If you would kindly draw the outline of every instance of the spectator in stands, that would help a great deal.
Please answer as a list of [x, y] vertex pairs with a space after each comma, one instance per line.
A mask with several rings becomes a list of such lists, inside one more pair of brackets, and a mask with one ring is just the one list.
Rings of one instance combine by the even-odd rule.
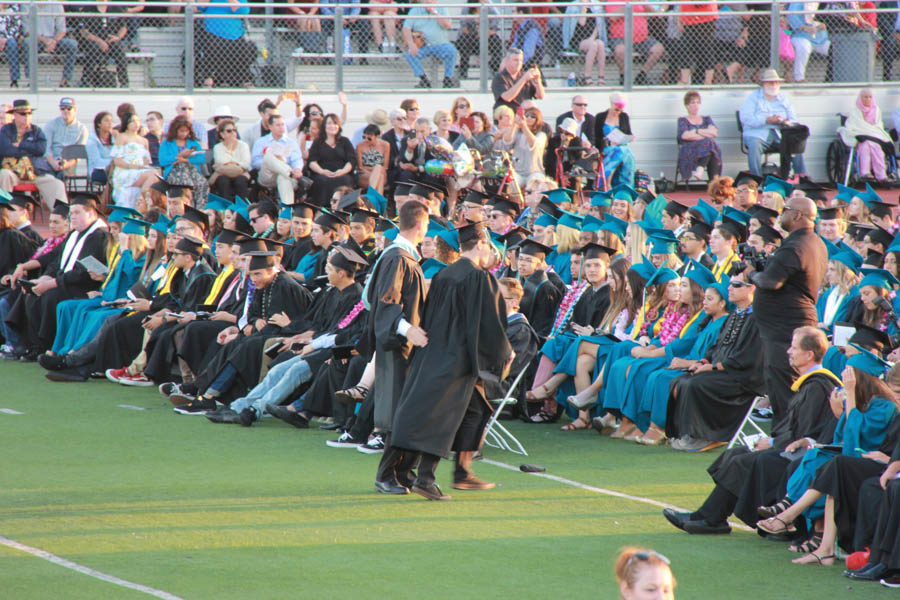
[[393, 0], [372, 0], [368, 5], [368, 15], [375, 15], [369, 21], [371, 31], [376, 48], [380, 48], [382, 52], [389, 53], [393, 53], [397, 52], [397, 8], [394, 6], [378, 6], [391, 4]]
[[[193, 99], [187, 96], [183, 96], [178, 99], [175, 107], [176, 117], [182, 117], [188, 121], [191, 125], [194, 137], [202, 144], [207, 140], [206, 127], [202, 120], [194, 118], [194, 111], [195, 109]], [[170, 123], [166, 123], [163, 130], [164, 134], [168, 134]]]
[[[83, 82], [90, 87], [116, 87], [116, 78], [118, 77], [118, 87], [129, 87], [129, 81], [125, 56], [126, 46], [124, 41], [128, 30], [124, 19], [115, 16], [125, 11], [125, 7], [111, 2], [99, 2], [91, 5], [84, 5], [81, 10], [82, 14], [90, 15], [80, 19], [81, 27], [78, 34], [85, 44], [84, 51], [87, 60], [83, 73]], [[115, 65], [116, 76], [114, 78], [108, 69], [108, 65]]]
[[237, 129], [235, 123], [232, 119], [224, 118], [217, 123], [216, 128], [220, 141], [213, 148], [213, 174], [210, 180], [210, 185], [217, 195], [233, 200], [235, 196], [247, 199], [249, 191], [249, 171], [251, 164], [251, 154], [249, 146], [237, 137]]
[[350, 140], [341, 135], [342, 128], [340, 119], [336, 114], [332, 113], [325, 116], [318, 138], [312, 144], [309, 154], [309, 165], [314, 183], [311, 191], [312, 195], [311, 201], [318, 206], [324, 206], [336, 188], [342, 186], [354, 187], [354, 178], [353, 173], [356, 167], [356, 155]]
[[[256, 45], [246, 37], [242, 18], [237, 15], [249, 14], [248, 0], [209, 0], [209, 4], [200, 5], [200, 14], [205, 15], [216, 15], [212, 18], [202, 18], [203, 28], [195, 43], [198, 55], [203, 59], [196, 64], [202, 68], [197, 71], [204, 73], [203, 82], [204, 87], [222, 86], [227, 87], [249, 87], [252, 83], [250, 68], [257, 55]], [[223, 15], [232, 15], [229, 19]]]
[[498, 23], [495, 17], [499, 12], [497, 8], [488, 4], [470, 2], [466, 8], [462, 9], [458, 36], [455, 42], [455, 46], [459, 54], [459, 71], [460, 79], [468, 78], [469, 61], [471, 56], [478, 54], [480, 46], [480, 23], [479, 14], [483, 5], [489, 11], [488, 24], [489, 29], [488, 38], [488, 52], [490, 73], [499, 70], [503, 55], [503, 43], [498, 34]]
[[208, 181], [200, 171], [205, 165], [205, 154], [187, 118], [179, 115], [170, 122], [166, 139], [161, 143], [159, 153], [159, 160], [165, 178], [169, 185], [191, 187], [193, 190], [193, 207], [202, 210], [205, 206], [208, 193]]
[[575, 135], [587, 141], [591, 146], [595, 146], [595, 117], [588, 112], [588, 99], [583, 95], [580, 94], [573, 97], [571, 103], [571, 110], [563, 113], [556, 118], [556, 127], [559, 128], [563, 121], [567, 118], [572, 118], [577, 126]]
[[113, 115], [107, 111], [101, 111], [95, 115], [93, 123], [93, 132], [89, 137], [86, 149], [88, 156], [88, 169], [91, 181], [104, 185], [108, 183], [107, 168], [111, 162], [111, 152], [114, 142], [113, 135]]
[[473, 110], [473, 108], [469, 99], [463, 96], [459, 96], [454, 100], [449, 113], [451, 121], [450, 130], [460, 134], [461, 132], [460, 120], [470, 116]]
[[700, 115], [701, 98], [699, 92], [691, 90], [684, 95], [684, 104], [688, 112], [688, 117], [678, 117], [678, 134], [679, 148], [677, 168], [683, 180], [687, 181], [691, 177], [701, 179], [705, 168], [708, 181], [721, 174], [722, 166], [722, 159], [721, 150], [715, 140], [718, 134], [717, 128], [711, 117]]
[[[55, 4], [41, 1], [39, 9], [41, 17], [38, 21], [37, 33], [38, 51], [53, 54], [60, 53], [63, 57], [63, 71], [59, 87], [69, 87], [74, 77], [74, 70], [78, 49], [78, 41], [67, 36], [66, 20], [62, 4]], [[19, 78], [19, 64], [25, 49], [23, 37], [18, 36], [18, 43], [10, 45], [8, 41], [6, 46], [7, 60], [10, 70], [11, 87], [17, 87], [17, 82]], [[21, 23], [20, 35], [31, 36], [29, 19], [23, 19]], [[29, 70], [29, 62], [25, 60], [26, 74]], [[7, 10], [14, 5], [9, 3]]]
[[514, 112], [525, 100], [534, 99], [543, 99], [545, 95], [543, 80], [540, 70], [536, 68], [531, 68], [523, 71], [524, 57], [522, 50], [517, 48], [511, 48], [507, 53], [502, 67], [493, 78], [492, 85], [492, 91], [495, 101], [494, 108], [504, 105], [510, 107]]
[[25, 38], [25, 33], [19, 13], [23, 12], [20, 3], [6, 3], [1, 10], [10, 14], [0, 15], [0, 50], [5, 50], [6, 57], [10, 72], [10, 87], [17, 88], [20, 75], [19, 62], [19, 42]]
[[432, 84], [428, 78], [420, 60], [432, 56], [442, 61], [444, 65], [443, 88], [453, 87], [452, 75], [458, 59], [458, 53], [454, 45], [449, 40], [449, 31], [452, 25], [445, 8], [435, 6], [437, 0], [419, 0], [420, 5], [411, 8], [403, 25], [402, 32], [407, 48], [405, 55], [407, 61], [415, 76], [419, 78], [416, 88], [431, 88]]
[[398, 159], [404, 151], [403, 142], [407, 127], [407, 114], [405, 109], [401, 108], [394, 108], [389, 113], [389, 117], [391, 125], [391, 129], [381, 135], [381, 139], [387, 142], [390, 151], [386, 165], [388, 170], [387, 177], [387, 183], [391, 187], [399, 172]]
[[538, 108], [530, 108], [522, 115], [514, 115], [509, 107], [498, 107], [495, 112], [495, 118], [498, 123], [494, 146], [495, 149], [509, 152], [516, 172], [516, 177], [520, 187], [524, 187], [529, 177], [535, 173], [543, 173], [543, 157], [545, 148], [547, 144], [547, 135], [542, 131], [543, 125], [543, 118]]
[[683, 85], [691, 85], [691, 66], [696, 63], [697, 70], [703, 74], [703, 85], [711, 85], [714, 74], [715, 59], [710, 51], [710, 42], [713, 38], [715, 26], [717, 7], [715, 3], [696, 4], [690, 3], [679, 3], [678, 10], [682, 13], [676, 24], [683, 37], [682, 56], [673, 57], [680, 65], [680, 76], [679, 83]]
[[139, 116], [127, 112], [123, 117], [119, 129], [120, 133], [115, 137], [115, 144], [111, 152], [113, 168], [111, 176], [112, 198], [115, 205], [130, 208], [136, 208], [138, 201], [157, 179], [155, 170], [151, 168], [148, 141], [139, 134], [141, 126]]
[[75, 167], [76, 159], [62, 160], [61, 156], [64, 148], [71, 145], [86, 145], [88, 137], [88, 128], [77, 119], [77, 112], [75, 100], [70, 97], [62, 97], [59, 102], [60, 115], [47, 122], [43, 128], [47, 141], [47, 150], [45, 156], [54, 173], [59, 177], [63, 172]]
[[259, 171], [258, 180], [261, 185], [267, 188], [277, 187], [279, 199], [283, 204], [294, 204], [294, 191], [298, 184], [298, 179], [303, 176], [304, 160], [298, 144], [288, 137], [284, 117], [276, 113], [270, 115], [268, 119], [268, 128], [270, 133], [258, 139], [253, 146], [251, 153], [251, 167]]
[[289, 4], [285, 9], [289, 14], [295, 16], [287, 19], [290, 24], [298, 30], [298, 39], [300, 46], [295, 51], [299, 50], [309, 52], [320, 52], [326, 47], [320, 19], [314, 16], [320, 11], [317, 4], [302, 6], [295, 6], [300, 3], [307, 4], [306, 0], [288, 0]]
[[[603, 9], [599, 4], [586, 4], [582, 6], [570, 43], [576, 44], [579, 51], [583, 52], [585, 57], [583, 75], [576, 78], [576, 84], [582, 86], [605, 85], [605, 72], [606, 50], [605, 38], [606, 30], [606, 20], [601, 16]], [[596, 83], [592, 77], [593, 67], [596, 62], [598, 73]]]
[[354, 148], [363, 141], [364, 130], [370, 126], [375, 126], [379, 131], [378, 135], [380, 136], [382, 131], [386, 131], [390, 126], [390, 120], [387, 112], [380, 108], [376, 108], [371, 112], [366, 114], [364, 118], [365, 124], [357, 129], [350, 138]]
[[[213, 126], [207, 130], [206, 137], [206, 147], [211, 149], [222, 140], [219, 134], [218, 124], [221, 120], [228, 119], [235, 123], [239, 122], [239, 117], [235, 116], [228, 105], [220, 105], [215, 111], [213, 115], [208, 118], [207, 123]], [[210, 160], [213, 158], [210, 156]]]
[[619, 92], [610, 93], [610, 108], [597, 114], [595, 120], [595, 136], [597, 148], [602, 152], [604, 171], [611, 187], [623, 183], [631, 186], [634, 180], [635, 164], [635, 158], [627, 144], [633, 139], [629, 116], [624, 110], [626, 103], [626, 96]]
[[450, 142], [452, 144], [460, 134], [451, 129], [452, 124], [449, 112], [440, 108], [435, 113], [432, 121], [436, 127], [435, 131], [435, 135]]
[[14, 115], [13, 122], [0, 127], [0, 188], [9, 194], [21, 182], [29, 182], [36, 185], [45, 204], [52, 209], [57, 201], [67, 202], [64, 183], [55, 177], [52, 170], [45, 157], [47, 150], [47, 140], [42, 130], [31, 122], [33, 109], [28, 101], [17, 99], [9, 110]]
[[728, 83], [743, 81], [744, 67], [746, 63], [747, 45], [747, 33], [742, 15], [734, 14], [746, 11], [746, 4], [719, 5], [719, 17], [715, 22], [713, 35], [715, 51], [718, 61], [715, 68], [719, 71], [723, 71]]
[[[637, 85], [649, 85], [648, 73], [659, 60], [664, 51], [663, 45], [649, 35], [648, 19], [640, 13], [655, 12], [653, 5], [640, 3], [632, 5], [633, 15], [633, 50], [635, 54], [642, 54], [646, 57], [643, 65], [633, 81]], [[624, 84], [625, 34], [624, 4], [606, 4], [605, 9], [608, 14], [614, 15], [609, 17], [609, 33], [610, 45], [613, 49], [616, 62], [620, 70], [619, 85]]]
[[537, 9], [533, 9], [524, 5], [519, 5], [513, 10], [517, 14], [522, 15], [522, 20], [514, 20], [514, 28], [510, 42], [510, 48], [517, 48], [523, 51], [523, 64], [525, 69], [539, 68], [542, 62], [544, 49], [543, 28], [536, 18], [532, 18], [532, 12], [537, 12]]
[[489, 152], [493, 146], [494, 139], [489, 127], [490, 121], [484, 113], [476, 111], [470, 115], [473, 127], [469, 129], [468, 125], [463, 125], [459, 136], [454, 143], [454, 147], [457, 148], [465, 143], [470, 150], [477, 151], [483, 155]]
[[671, 570], [669, 559], [655, 551], [633, 547], [628, 547], [623, 549], [616, 561], [614, 569], [616, 580], [619, 586], [621, 598], [625, 600], [640, 600], [652, 598], [660, 600], [674, 600], [674, 589], [677, 584]]
[[268, 118], [273, 114], [278, 112], [277, 105], [267, 97], [258, 103], [257, 110], [261, 118], [242, 132], [240, 138], [252, 149], [258, 139], [269, 133], [268, 124]]
[[799, 11], [786, 16], [791, 30], [791, 43], [794, 50], [793, 77], [795, 82], [803, 83], [805, 79], [805, 73], [808, 61], [813, 51], [824, 56], [829, 55], [830, 43], [825, 23], [816, 20], [816, 9], [819, 3], [792, 2], [787, 7], [787, 11]]
[[386, 170], [390, 156], [391, 148], [387, 141], [380, 138], [380, 131], [377, 125], [367, 125], [363, 132], [363, 140], [356, 147], [356, 155], [358, 167], [358, 173], [357, 186], [365, 190], [370, 186], [376, 190], [379, 194], [383, 194], [387, 171]]
[[148, 148], [151, 158], [151, 165], [159, 167], [158, 155], [160, 142], [165, 135], [163, 131], [163, 123], [164, 121], [162, 113], [155, 111], [149, 111], [145, 119], [145, 126], [147, 130], [145, 136], [148, 142]]
[[838, 131], [845, 144], [851, 147], [855, 145], [859, 161], [859, 177], [866, 179], [874, 179], [882, 183], [887, 182], [888, 178], [886, 156], [893, 155], [893, 142], [890, 136], [884, 129], [881, 110], [876, 103], [872, 88], [864, 88], [859, 94], [846, 122]]
[[[779, 144], [783, 147], [790, 144], [790, 140], [785, 140], [781, 129], [796, 123], [796, 114], [789, 98], [779, 90], [783, 80], [774, 69], [767, 69], [760, 76], [760, 87], [749, 95], [740, 108], [739, 115], [743, 130], [742, 135], [746, 145], [750, 172], [755, 175], [761, 175], [763, 149]], [[802, 180], [806, 180], [806, 170], [803, 153], [795, 154], [788, 152], [792, 156], [791, 161], [795, 174]], [[782, 163], [782, 178], [786, 179], [784, 172], [788, 166]]]

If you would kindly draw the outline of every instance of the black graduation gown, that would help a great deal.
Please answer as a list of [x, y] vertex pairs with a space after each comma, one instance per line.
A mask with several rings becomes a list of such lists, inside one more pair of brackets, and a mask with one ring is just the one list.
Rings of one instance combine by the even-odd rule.
[[596, 328], [600, 325], [610, 305], [610, 297], [608, 285], [604, 284], [597, 288], [591, 287], [584, 291], [574, 307], [569, 323], [584, 326], [590, 326]]
[[311, 236], [306, 236], [301, 238], [297, 238], [285, 254], [282, 261], [282, 265], [286, 271], [294, 271], [302, 258], [311, 251], [312, 247]]
[[[536, 356], [540, 347], [540, 342], [536, 333], [522, 314], [518, 313], [508, 317], [506, 335], [515, 354], [515, 358], [510, 368], [507, 378], [501, 382], [484, 381], [484, 390], [488, 399], [496, 399], [504, 397], [513, 381], [522, 369], [529, 365]], [[524, 378], [520, 383], [524, 382]]]
[[511, 354], [511, 347], [506, 337], [506, 311], [499, 292], [499, 284], [493, 276], [477, 267], [464, 256], [434, 276], [425, 306], [423, 326], [430, 338], [427, 346], [415, 350], [394, 419], [391, 444], [398, 448], [446, 457], [453, 448], [460, 451], [478, 449], [477, 442], [473, 445], [477, 425], [462, 440], [458, 432], [475, 393], [483, 406], [490, 412], [482, 390], [475, 388], [479, 379], [500, 380], [503, 364]]
[[36, 248], [44, 243], [44, 239], [36, 229], [30, 224], [29, 224], [19, 229], [20, 232], [32, 241]]
[[884, 564], [892, 571], [900, 570], [900, 480], [894, 479], [888, 483], [878, 514], [878, 518], [872, 542], [870, 559]]
[[373, 271], [368, 289], [369, 316], [367, 320], [364, 338], [366, 349], [376, 353], [375, 367], [377, 384], [374, 389], [375, 399], [375, 426], [389, 432], [392, 426], [394, 410], [402, 389], [412, 345], [396, 332], [398, 325], [403, 318], [413, 326], [421, 326], [425, 295], [424, 277], [417, 259], [400, 247], [394, 246], [384, 251]]
[[27, 237], [18, 230], [14, 228], [7, 228], [0, 231], [0, 277], [12, 273], [18, 264], [26, 262], [33, 254], [38, 247], [34, 243], [34, 241]]
[[546, 339], [552, 329], [557, 309], [564, 295], [544, 271], [537, 271], [522, 281], [524, 293], [520, 306], [521, 311], [541, 338]]
[[[208, 362], [212, 360], [220, 348], [215, 342], [219, 333], [235, 324], [225, 321], [210, 320], [206, 321], [193, 321], [187, 325], [181, 344], [177, 350], [177, 356], [185, 361], [193, 373], [199, 374]], [[242, 315], [248, 288], [247, 284], [249, 280], [245, 280], [236, 286], [221, 304], [220, 310], [230, 313], [238, 318]]]
[[698, 439], [714, 441], [728, 441], [733, 435], [754, 397], [762, 388], [762, 356], [761, 345], [753, 309], [731, 313], [722, 327], [715, 344], [707, 351], [706, 359], [713, 364], [722, 363], [724, 370], [703, 372], [695, 375], [684, 374], [673, 380], [667, 410], [666, 434], [670, 438], [677, 438], [687, 434]]

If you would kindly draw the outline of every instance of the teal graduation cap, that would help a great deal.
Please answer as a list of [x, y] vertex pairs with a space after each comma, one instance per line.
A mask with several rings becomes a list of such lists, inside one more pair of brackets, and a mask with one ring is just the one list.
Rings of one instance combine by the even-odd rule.
[[659, 236], [650, 236], [651, 247], [650, 254], [674, 254], [678, 246], [678, 241]]
[[151, 229], [154, 229], [159, 232], [163, 234], [168, 234], [168, 229], [172, 222], [163, 212], [158, 215], [157, 221], [151, 225]]
[[140, 212], [134, 209], [127, 207], [113, 206], [113, 209], [107, 218], [107, 222], [120, 222], [124, 223], [127, 217], [135, 218], [139, 218], [142, 216]]
[[855, 343], [849, 344], [860, 352], [852, 356], [848, 359], [847, 364], [860, 370], [876, 377], [881, 377], [892, 366], [880, 358], [870, 351]]
[[646, 206], [642, 220], [648, 223], [653, 227], [662, 228], [662, 219], [661, 219], [663, 211], [668, 202], [669, 201], [661, 194], [655, 198]]
[[610, 231], [616, 235], [620, 240], [624, 242], [628, 225], [628, 222], [622, 219], [616, 217], [610, 214], [606, 214], [603, 224], [598, 228], [602, 231]]
[[703, 221], [712, 226], [719, 214], [717, 209], [705, 201], [701, 198], [694, 206], [689, 209], [689, 212], [700, 216]]
[[624, 184], [619, 184], [610, 189], [609, 191], [613, 200], [625, 200], [632, 204], [639, 196], [641, 194], [632, 187], [623, 183]]
[[[716, 281], [714, 274], [710, 270], [694, 259], [690, 259], [689, 268], [683, 276], [693, 281], [699, 285], [701, 289], [705, 289], [715, 283]], [[726, 300], [727, 298], [727, 291], [726, 293]]]
[[779, 194], [783, 198], [788, 198], [793, 190], [793, 185], [782, 179], [770, 175], [766, 177], [763, 186], [763, 192], [774, 192]]
[[855, 196], [860, 198], [867, 207], [871, 209], [875, 203], [885, 204], [882, 199], [868, 183], [866, 183], [864, 191], [855, 193]]
[[850, 248], [846, 247], [833, 255], [829, 256], [829, 260], [833, 260], [839, 262], [855, 272], [859, 270], [862, 266], [864, 261], [862, 256]]
[[857, 190], [853, 188], [838, 183], [837, 186], [838, 193], [835, 195], [835, 199], [837, 199], [849, 204], [853, 197], [857, 195]]
[[458, 232], [455, 228], [450, 230], [445, 230], [438, 233], [437, 237], [441, 239], [450, 247], [457, 252], [460, 252], [460, 247], [458, 235]]
[[122, 232], [128, 234], [146, 236], [151, 225], [149, 222], [143, 220], [130, 217], [127, 217], [124, 222]]
[[654, 285], [663, 284], [679, 277], [677, 273], [672, 269], [664, 266], [657, 269], [647, 280], [646, 285], [647, 287]]
[[891, 291], [894, 285], [900, 285], [900, 281], [895, 276], [885, 269], [864, 268], [861, 272], [863, 277], [859, 284], [859, 287], [870, 286], [879, 287]]
[[282, 204], [278, 216], [279, 219], [285, 219], [290, 220], [292, 217], [292, 208], [290, 205], [286, 205]]
[[748, 213], [730, 206], [724, 206], [721, 213], [723, 218], [727, 217], [744, 225], [749, 225], [750, 220], [753, 216]]
[[206, 208], [214, 210], [220, 213], [224, 213], [226, 209], [231, 209], [232, 203], [226, 199], [213, 193], [208, 193]]
[[566, 211], [561, 211], [562, 215], [558, 219], [558, 225], [580, 230], [582, 226], [583, 218], [582, 216]]
[[595, 233], [599, 231], [603, 225], [604, 221], [592, 215], [588, 214], [583, 217], [581, 230]]
[[440, 271], [448, 265], [434, 258], [429, 258], [422, 262], [421, 266], [425, 279], [431, 279]]
[[639, 275], [647, 282], [655, 273], [656, 269], [651, 262], [645, 260], [645, 261], [635, 265], [630, 266], [630, 270], [634, 271]]
[[823, 242], [826, 248], [829, 260], [835, 254], [836, 254], [842, 250], [842, 248], [832, 242], [821, 236], [819, 236]]
[[590, 193], [590, 202], [591, 206], [604, 207], [611, 207], [612, 203], [612, 196], [611, 192], [605, 191], [595, 191]]
[[398, 227], [396, 227], [387, 230], [383, 233], [384, 237], [393, 242], [396, 238], [400, 231]]
[[557, 205], [563, 202], [572, 202], [572, 195], [576, 191], [565, 188], [559, 188], [557, 189], [547, 191], [545, 195], [553, 204]]
[[382, 215], [386, 214], [388, 202], [387, 198], [381, 194], [373, 187], [369, 186], [365, 194], [366, 197], [372, 205], [374, 209]]
[[542, 213], [535, 221], [534, 225], [545, 227], [551, 226], [555, 227], [558, 223], [557, 219], [546, 213]]

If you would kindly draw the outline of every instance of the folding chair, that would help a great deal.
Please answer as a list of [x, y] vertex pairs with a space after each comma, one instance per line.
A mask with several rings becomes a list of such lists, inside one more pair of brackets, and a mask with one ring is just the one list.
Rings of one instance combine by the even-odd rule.
[[[61, 154], [61, 160], [76, 160], [76, 164], [71, 168], [71, 174], [66, 173], [63, 177], [67, 193], [72, 193], [80, 190], [75, 183], [80, 180], [85, 182], [82, 191], [93, 191], [93, 187], [87, 167], [87, 159], [86, 146], [79, 144], [74, 144], [63, 147]], [[76, 174], [80, 163], [84, 165], [84, 175]]]
[[[752, 450], [756, 440], [759, 435], [768, 436], [766, 432], [755, 423], [751, 418], [753, 412], [759, 403], [765, 397], [757, 396], [751, 404], [740, 426], [726, 448], [730, 449], [739, 441]], [[750, 431], [745, 433], [744, 429], [749, 424], [751, 427]]]
[[513, 382], [505, 396], [501, 399], [497, 400], [491, 400], [491, 404], [496, 402], [497, 406], [485, 428], [485, 444], [492, 447], [527, 456], [527, 453], [522, 445], [513, 434], [498, 421], [498, 417], [506, 405], [515, 403], [519, 400], [513, 397], [518, 387], [520, 382], [528, 368], [527, 364], [519, 373]]
[[[772, 162], [768, 157], [773, 154], [780, 154], [779, 144], [765, 146], [762, 151], [762, 160], [761, 171], [763, 175], [773, 175], [778, 176], [780, 172], [780, 166]], [[743, 137], [743, 125], [740, 119], [740, 111], [735, 111], [736, 122], [740, 140], [740, 149], [743, 154], [748, 154], [748, 148]]]

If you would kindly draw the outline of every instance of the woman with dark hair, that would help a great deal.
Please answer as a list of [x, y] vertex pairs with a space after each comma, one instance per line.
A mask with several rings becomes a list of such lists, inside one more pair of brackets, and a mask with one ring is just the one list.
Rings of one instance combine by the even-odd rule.
[[718, 130], [712, 118], [700, 115], [701, 98], [699, 92], [691, 90], [684, 95], [684, 104], [689, 114], [685, 117], [679, 117], [677, 122], [678, 152], [677, 170], [682, 179], [686, 181], [692, 177], [700, 179], [705, 169], [708, 181], [721, 174], [722, 166], [722, 159], [721, 150], [715, 140], [718, 134]]
[[249, 187], [249, 172], [251, 160], [251, 154], [249, 146], [243, 141], [239, 139], [235, 122], [229, 118], [225, 118], [218, 121], [216, 128], [220, 140], [213, 148], [213, 175], [209, 181], [218, 196], [231, 200], [236, 196], [247, 199]]
[[363, 132], [363, 139], [357, 146], [356, 151], [358, 167], [358, 186], [364, 190], [371, 186], [380, 194], [384, 193], [387, 172], [386, 169], [390, 154], [390, 147], [388, 142], [380, 138], [380, 131], [377, 125], [367, 125]]
[[208, 194], [208, 184], [207, 180], [200, 171], [205, 163], [205, 155], [200, 144], [197, 140], [190, 121], [181, 115], [173, 119], [169, 126], [166, 138], [160, 145], [159, 156], [159, 161], [163, 169], [163, 174], [167, 182], [172, 185], [180, 185], [193, 188], [193, 204], [195, 208], [201, 209], [205, 207]]
[[86, 147], [88, 169], [92, 182], [104, 185], [108, 182], [106, 170], [112, 161], [111, 152], [114, 144], [113, 125], [114, 121], [112, 113], [105, 111], [101, 111], [95, 115], [93, 122], [93, 131], [89, 136]]
[[356, 166], [356, 155], [350, 140], [341, 135], [342, 128], [340, 119], [334, 112], [326, 115], [318, 137], [313, 143], [309, 153], [309, 165], [314, 183], [311, 190], [312, 202], [319, 206], [323, 206], [328, 202], [335, 188], [343, 185], [354, 187], [353, 172]]
[[469, 129], [467, 125], [463, 124], [460, 128], [460, 134], [453, 143], [454, 149], [458, 149], [464, 142], [470, 150], [477, 151], [484, 155], [491, 151], [494, 141], [493, 136], [490, 130], [490, 121], [485, 113], [477, 111], [473, 111], [469, 116], [471, 116], [473, 128]]
[[118, 207], [136, 208], [139, 199], [157, 179], [155, 170], [151, 168], [148, 140], [140, 135], [141, 124], [139, 116], [132, 113], [124, 113], [119, 129], [120, 133], [116, 138], [114, 147], [111, 152], [112, 162], [114, 166], [111, 179], [113, 203]]

